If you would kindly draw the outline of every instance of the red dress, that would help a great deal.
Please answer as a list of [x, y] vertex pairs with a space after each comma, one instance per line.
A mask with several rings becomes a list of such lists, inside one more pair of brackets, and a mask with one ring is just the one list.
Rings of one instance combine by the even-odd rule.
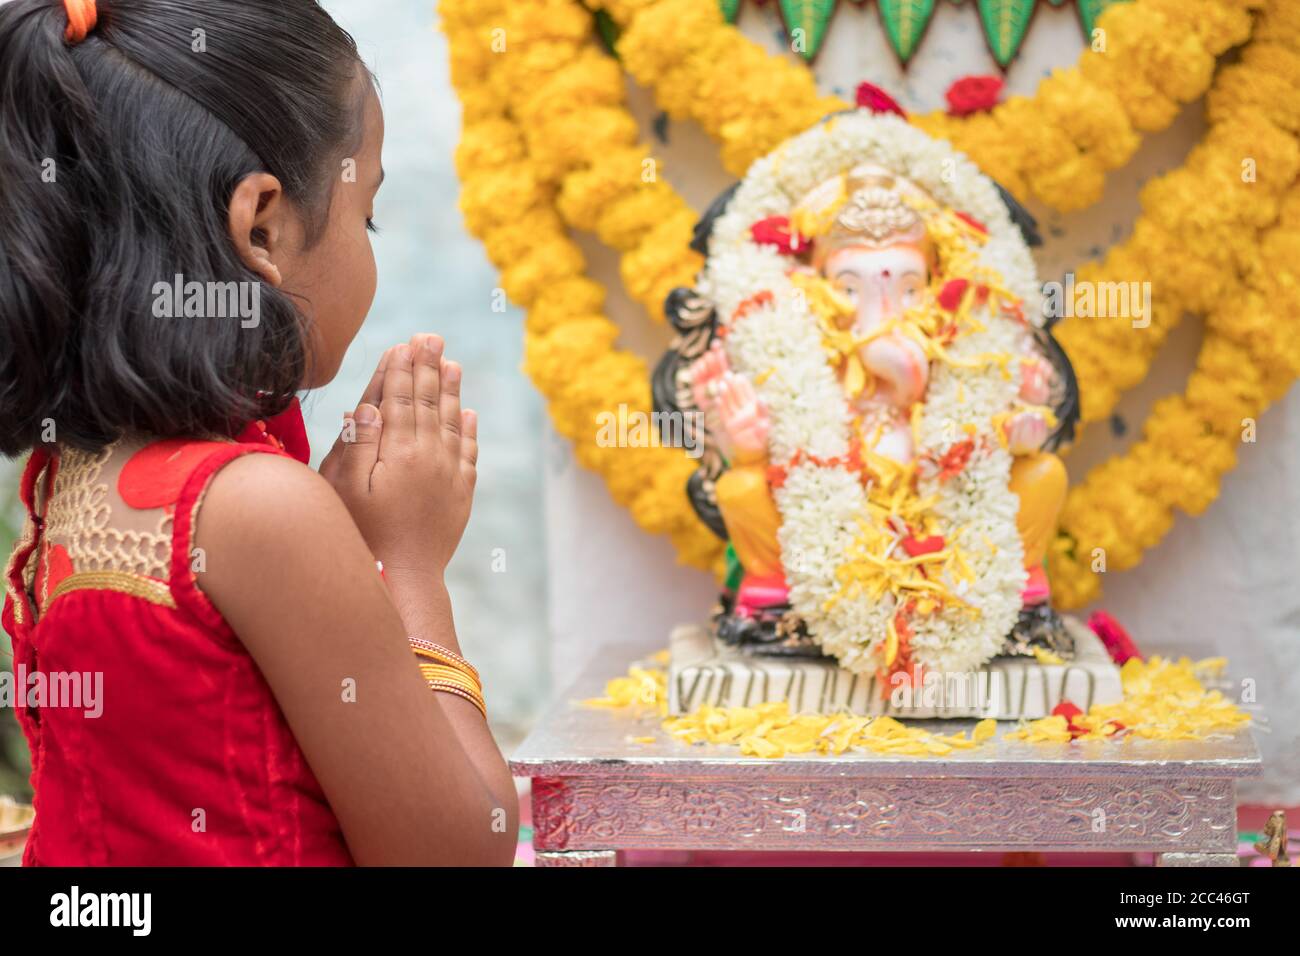
[[[31, 676], [77, 675], [86, 693], [82, 699], [25, 698], [16, 710], [32, 753], [35, 822], [24, 856], [24, 865], [350, 865], [352, 861], [337, 821], [256, 663], [195, 581], [204, 557], [192, 547], [193, 529], [205, 489], [220, 467], [247, 453], [272, 453], [307, 459], [305, 434], [297, 405], [269, 425], [251, 426], [237, 442], [172, 440], [154, 443], [122, 459], [114, 497], [99, 473], [113, 454], [34, 451], [22, 478], [21, 497], [29, 512], [28, 527], [6, 570], [3, 625], [12, 637], [19, 691], [32, 687]], [[120, 518], [138, 524], [142, 516], [147, 530], [121, 528]], [[59, 479], [60, 466], [82, 475]]]

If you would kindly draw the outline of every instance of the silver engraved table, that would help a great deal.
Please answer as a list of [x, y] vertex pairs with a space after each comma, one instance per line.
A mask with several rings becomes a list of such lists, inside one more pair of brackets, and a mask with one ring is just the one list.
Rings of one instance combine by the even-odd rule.
[[[1235, 779], [1260, 773], [1260, 758], [1249, 730], [1243, 729], [1201, 741], [1158, 742], [1135, 739], [1045, 745], [999, 740], [937, 758], [850, 752], [839, 756], [801, 755], [772, 760], [740, 756], [736, 747], [682, 744], [661, 730], [659, 715], [584, 707], [579, 701], [603, 695], [606, 681], [621, 675], [645, 654], [627, 646], [602, 648], [577, 682], [543, 718], [510, 760], [514, 775], [532, 778], [532, 811], [537, 864], [543, 866], [613, 866], [620, 850], [875, 851], [1031, 851], [1154, 852], [1163, 866], [1229, 866], [1237, 864]], [[969, 721], [922, 721], [926, 728], [949, 733], [973, 727]]]

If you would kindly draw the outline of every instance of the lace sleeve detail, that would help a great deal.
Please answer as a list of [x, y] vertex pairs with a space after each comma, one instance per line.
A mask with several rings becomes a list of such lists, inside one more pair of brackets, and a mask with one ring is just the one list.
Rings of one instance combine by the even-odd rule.
[[164, 509], [159, 511], [152, 528], [145, 530], [122, 529], [114, 525], [109, 489], [103, 473], [116, 447], [111, 444], [96, 454], [67, 448], [62, 450], [54, 493], [49, 504], [45, 532], [48, 540], [62, 542], [76, 571], [114, 571], [167, 580], [170, 567], [173, 515]]

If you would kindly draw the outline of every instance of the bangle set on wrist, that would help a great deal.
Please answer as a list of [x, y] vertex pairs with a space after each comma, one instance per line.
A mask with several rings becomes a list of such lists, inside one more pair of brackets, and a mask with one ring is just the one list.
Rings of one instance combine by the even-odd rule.
[[444, 647], [422, 639], [411, 637], [409, 642], [419, 661], [420, 670], [431, 689], [437, 692], [452, 694], [470, 702], [487, 718], [480, 677], [476, 669], [458, 654]]

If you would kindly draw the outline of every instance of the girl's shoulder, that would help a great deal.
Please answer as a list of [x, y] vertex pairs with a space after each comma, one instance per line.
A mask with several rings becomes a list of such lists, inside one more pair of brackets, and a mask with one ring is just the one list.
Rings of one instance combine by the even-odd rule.
[[191, 546], [205, 559], [205, 570], [195, 578], [196, 588], [268, 675], [273, 687], [286, 669], [299, 666], [308, 656], [318, 661], [336, 660], [356, 638], [394, 611], [373, 555], [340, 497], [324, 477], [299, 462], [282, 456], [242, 456], [222, 469], [206, 490]]
[[177, 605], [213, 632], [234, 636], [251, 607], [264, 609], [272, 599], [286, 611], [311, 590], [308, 584], [320, 575], [320, 565], [337, 553], [339, 542], [351, 540], [364, 551], [359, 533], [332, 486], [301, 458], [290, 453], [277, 441], [203, 441], [176, 439], [153, 443], [134, 452], [124, 465], [118, 481], [119, 496], [132, 508], [161, 509], [170, 516], [167, 582]]

